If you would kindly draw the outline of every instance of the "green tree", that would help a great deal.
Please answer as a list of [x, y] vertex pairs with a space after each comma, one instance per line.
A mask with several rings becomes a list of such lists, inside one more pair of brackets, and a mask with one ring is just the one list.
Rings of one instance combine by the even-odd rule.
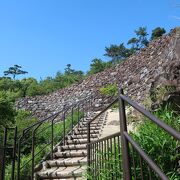
[[129, 45], [130, 43], [132, 45], [131, 50], [134, 52], [138, 50], [139, 48], [139, 40], [136, 38], [134, 37], [130, 39], [127, 44]]
[[36, 85], [37, 81], [37, 80], [33, 78], [25, 78], [21, 80], [20, 83], [21, 86], [20, 91], [22, 97], [25, 97], [27, 95], [28, 89], [34, 82]]
[[0, 125], [6, 126], [12, 123], [13, 123], [14, 119], [15, 111], [13, 108], [13, 103], [12, 103], [7, 95], [8, 94], [4, 91], [0, 91]]
[[14, 65], [13, 67], [8, 67], [10, 68], [6, 71], [4, 71], [4, 74], [5, 76], [12, 75], [13, 77], [14, 80], [16, 76], [21, 74], [25, 74], [29, 72], [22, 70], [21, 69], [22, 67], [18, 65]]
[[106, 63], [101, 60], [101, 59], [96, 58], [91, 61], [92, 63], [90, 65], [90, 69], [88, 73], [90, 75], [95, 74], [102, 71], [106, 69]]
[[69, 75], [74, 73], [75, 70], [71, 68], [71, 64], [67, 64], [66, 66], [67, 66], [65, 69], [65, 75]]
[[27, 92], [27, 96], [31, 96], [40, 95], [46, 94], [46, 91], [44, 87], [40, 85], [36, 80], [35, 82], [31, 83], [29, 87], [28, 88], [26, 94]]
[[13, 81], [11, 78], [3, 77], [1, 77], [0, 80], [0, 91], [7, 91], [11, 89], [12, 91], [13, 89], [12, 85]]
[[164, 28], [158, 27], [154, 29], [153, 28], [151, 36], [151, 40], [156, 39], [159, 37], [160, 37], [167, 32], [166, 31]]
[[72, 84], [76, 82], [78, 82], [82, 80], [84, 76], [84, 75], [83, 71], [77, 70], [71, 68], [71, 64], [67, 64], [67, 68], [66, 66], [65, 71], [63, 77], [61, 75], [61, 79], [62, 79], [62, 77], [65, 82], [64, 87]]
[[112, 64], [116, 64], [120, 62], [119, 61], [128, 57], [131, 55], [129, 49], [126, 48], [122, 42], [121, 44], [117, 45], [110, 45], [110, 47], [105, 47], [105, 49], [106, 53], [104, 55], [112, 58], [111, 61]]
[[133, 52], [135, 52], [141, 49], [142, 48], [146, 47], [147, 46], [149, 42], [147, 38], [148, 34], [147, 32], [147, 28], [145, 27], [139, 27], [139, 29], [137, 30], [135, 30], [136, 37], [131, 38], [128, 42], [127, 44], [130, 45], [132, 45], [131, 50]]

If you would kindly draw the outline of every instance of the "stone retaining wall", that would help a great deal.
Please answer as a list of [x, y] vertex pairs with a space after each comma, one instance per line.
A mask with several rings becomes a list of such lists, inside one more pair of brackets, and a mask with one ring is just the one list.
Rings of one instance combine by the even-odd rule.
[[89, 96], [93, 96], [93, 102], [96, 107], [100, 106], [103, 102], [105, 97], [102, 96], [99, 92], [99, 88], [107, 84], [111, 84], [115, 83], [118, 84], [124, 88], [126, 93], [132, 98], [142, 104], [145, 98], [147, 98], [152, 90], [156, 88], [160, 85], [172, 85], [176, 87], [176, 91], [179, 92], [180, 90], [180, 28], [175, 28], [168, 34], [158, 39], [151, 42], [148, 47], [141, 50], [137, 54], [133, 55], [126, 60], [114, 67], [104, 71], [88, 77], [80, 83], [71, 86], [47, 95], [31, 97], [27, 97], [20, 99], [16, 102], [16, 107], [19, 109], [23, 109], [30, 110], [33, 114], [35, 116], [41, 119], [56, 112], [61, 110], [65, 104], [67, 106], [72, 104]]

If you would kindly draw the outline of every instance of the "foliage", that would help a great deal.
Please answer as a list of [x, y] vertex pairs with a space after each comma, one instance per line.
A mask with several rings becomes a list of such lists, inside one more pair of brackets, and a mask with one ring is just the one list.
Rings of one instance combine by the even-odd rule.
[[[35, 153], [36, 155], [35, 160], [35, 164], [38, 164], [42, 158], [46, 156], [47, 158], [47, 153], [48, 155], [50, 151], [51, 133], [52, 129], [51, 128], [51, 122], [45, 122], [40, 125], [40, 126], [38, 130], [36, 131], [35, 136]], [[23, 167], [21, 171], [21, 178], [25, 180], [30, 178], [31, 174], [31, 161], [32, 155], [31, 157], [32, 139], [32, 129], [36, 128], [39, 125], [37, 125], [28, 132], [27, 131], [27, 135], [25, 135], [22, 142], [21, 151], [21, 167]], [[15, 119], [16, 124], [18, 127], [18, 137], [22, 134], [24, 129], [37, 122], [37, 119], [33, 118], [30, 118], [31, 113], [24, 111], [18, 111], [18, 113]], [[64, 127], [63, 121], [59, 121], [61, 122], [54, 123], [53, 129], [54, 133], [54, 146], [62, 140]], [[67, 134], [70, 130], [72, 126], [71, 122], [72, 122], [71, 115], [67, 115], [65, 121], [65, 133]], [[5, 174], [6, 172], [6, 177], [10, 177], [11, 173], [11, 163], [7, 164]], [[73, 119], [73, 125], [76, 125], [78, 121], [78, 112], [74, 110]], [[83, 112], [79, 112], [79, 118], [83, 118]]]
[[[92, 152], [95, 154], [92, 158], [95, 160], [93, 162], [93, 159], [90, 168], [90, 172], [85, 174], [84, 177], [90, 180], [99, 179], [107, 180], [114, 179], [122, 179], [122, 169], [121, 165], [122, 161], [122, 155], [118, 146], [118, 144], [112, 144], [112, 146], [111, 148], [107, 145], [104, 146], [103, 152], [97, 149]], [[94, 147], [99, 146], [96, 143]], [[104, 143], [105, 145], [105, 142]]]
[[128, 42], [127, 44], [130, 45], [132, 45], [131, 49], [133, 53], [134, 52], [135, 52], [141, 49], [142, 48], [147, 46], [149, 42], [147, 38], [148, 34], [147, 32], [147, 28], [145, 27], [139, 27], [139, 29], [137, 30], [135, 30], [136, 37], [131, 38]]
[[101, 59], [94, 58], [96, 59], [94, 59], [90, 62], [92, 62], [90, 65], [90, 69], [88, 73], [89, 75], [94, 74], [95, 74], [104, 70], [105, 70], [107, 65], [105, 61], [104, 63]]
[[13, 105], [9, 99], [9, 97], [8, 97], [6, 92], [2, 91], [0, 91], [0, 125], [7, 126], [10, 124], [8, 123], [13, 123], [14, 119], [15, 111], [13, 108]]
[[7, 76], [8, 75], [12, 75], [14, 80], [16, 76], [21, 74], [25, 74], [29, 72], [22, 70], [21, 69], [22, 67], [18, 65], [14, 65], [13, 67], [9, 67], [9, 69], [5, 71], [4, 70], [4, 75]]
[[22, 134], [24, 129], [33, 124], [37, 122], [38, 120], [36, 118], [32, 117], [31, 113], [27, 111], [22, 110], [18, 110], [17, 113], [17, 115], [15, 117], [15, 124], [18, 128], [17, 131], [18, 137]]
[[[26, 180], [32, 179], [31, 178], [31, 153], [23, 155], [21, 157], [21, 167], [23, 167], [20, 174], [21, 179]], [[11, 179], [12, 166], [13, 165], [9, 164], [6, 166], [5, 175], [6, 179], [9, 180]], [[42, 157], [46, 155], [50, 150], [49, 146], [48, 148], [47, 148], [42, 151], [41, 152], [41, 156], [37, 156], [36, 160], [35, 158], [35, 163], [36, 163], [40, 162], [41, 158]], [[37, 147], [36, 146], [35, 151], [37, 151], [37, 152], [41, 150], [41, 145]], [[17, 173], [17, 167], [15, 170], [15, 176]]]
[[158, 102], [158, 104], [163, 103], [161, 102], [166, 99], [164, 98], [171, 93], [175, 92], [176, 91], [176, 87], [171, 85], [160, 85], [154, 89], [151, 93], [150, 96], [152, 101], [154, 102]]
[[101, 94], [109, 96], [116, 96], [118, 93], [118, 88], [116, 84], [109, 84], [105, 86], [100, 88], [100, 90]]
[[156, 39], [160, 37], [167, 32], [166, 31], [164, 28], [158, 27], [156, 28], [153, 30], [152, 29], [151, 40], [152, 40]]
[[27, 96], [31, 96], [40, 95], [46, 94], [46, 90], [42, 87], [44, 86], [42, 86], [37, 83], [33, 83], [28, 87], [27, 92]]
[[14, 126], [14, 118], [16, 114], [16, 110], [13, 107], [14, 94], [13, 94], [10, 92], [0, 91], [0, 146], [2, 146], [4, 133], [4, 128], [6, 127], [10, 127]]
[[[158, 165], [163, 171], [167, 174], [177, 173], [177, 163], [180, 158], [180, 153], [179, 155], [176, 151], [177, 146], [178, 148], [178, 141], [176, 140], [171, 136], [155, 124], [150, 121], [150, 120], [146, 119], [144, 120], [146, 121], [139, 125], [139, 126], [136, 132], [132, 134], [133, 138], [137, 141], [144, 150]], [[180, 119], [167, 105], [164, 109], [162, 108], [155, 112], [155, 114], [158, 118], [163, 120], [166, 123], [178, 131], [180, 130]]]
[[[162, 129], [148, 119], [145, 118], [143, 123], [139, 124], [139, 126], [135, 132], [130, 133], [133, 138], [141, 147], [158, 165], [165, 173], [171, 180], [178, 180], [179, 176], [177, 171], [178, 165], [178, 160], [180, 159], [180, 155], [177, 151], [179, 144], [177, 140], [176, 140]], [[116, 156], [122, 158], [121, 154], [119, 154], [119, 151], [111, 149], [111, 150], [105, 153], [105, 151], [96, 152], [92, 159], [95, 155], [97, 160], [100, 159], [100, 161], [96, 161], [96, 166], [94, 161], [92, 161], [92, 165], [90, 167], [91, 173], [85, 175], [90, 179], [94, 179], [94, 175], [102, 177], [99, 179], [111, 179], [112, 175], [117, 175], [120, 180], [122, 177], [122, 170], [117, 166], [122, 159], [119, 160]], [[161, 108], [155, 112], [155, 116], [162, 120], [169, 125], [178, 131], [180, 131], [180, 118], [177, 114], [172, 111], [170, 106], [166, 106], [165, 108]], [[139, 156], [134, 149], [130, 145], [130, 151], [131, 161], [134, 161], [135, 165], [135, 170], [133, 165], [131, 169], [132, 175], [132, 179], [135, 179], [135, 177], [141, 177], [140, 166], [140, 160]], [[149, 179], [149, 173], [146, 162], [142, 160], [142, 167], [144, 179]], [[154, 172], [151, 171], [152, 180], [158, 179]], [[137, 172], [135, 176], [134, 170]], [[108, 156], [110, 158], [105, 158]], [[111, 146], [114, 147], [114, 144]]]
[[130, 56], [131, 54], [130, 50], [125, 47], [123, 43], [122, 43], [118, 45], [110, 45], [110, 47], [105, 47], [106, 54], [104, 55], [112, 58], [110, 61], [112, 64], [116, 64], [120, 62], [122, 60]]
[[[59, 89], [66, 87], [74, 83], [76, 83], [82, 81], [84, 77], [84, 73], [81, 71], [77, 71], [73, 69], [72, 69], [70, 64], [67, 64], [67, 66], [65, 69], [65, 73], [63, 74], [58, 72], [55, 78], [49, 77], [48, 77], [45, 79], [38, 82], [35, 78], [25, 78], [21, 80], [15, 80], [15, 76], [23, 72], [21, 71], [23, 70], [18, 70], [18, 68], [20, 68], [21, 67], [17, 65], [15, 70], [10, 73], [14, 73], [13, 76], [14, 76], [13, 79], [12, 79], [8, 77], [1, 77], [0, 80], [0, 91], [6, 91], [11, 93], [14, 94], [14, 100], [20, 97], [31, 96], [47, 94]], [[12, 70], [12, 68], [9, 69]], [[8, 72], [5, 73], [8, 74]]]

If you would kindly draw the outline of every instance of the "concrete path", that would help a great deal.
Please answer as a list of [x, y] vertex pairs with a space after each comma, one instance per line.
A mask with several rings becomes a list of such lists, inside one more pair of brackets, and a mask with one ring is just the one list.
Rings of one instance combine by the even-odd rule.
[[[119, 114], [119, 110], [117, 109], [109, 109], [107, 112], [107, 118], [106, 123], [103, 128], [101, 134], [100, 139], [108, 136], [118, 132], [120, 131], [120, 127]], [[135, 130], [134, 129], [134, 126], [131, 124], [128, 125], [128, 130], [131, 131]]]

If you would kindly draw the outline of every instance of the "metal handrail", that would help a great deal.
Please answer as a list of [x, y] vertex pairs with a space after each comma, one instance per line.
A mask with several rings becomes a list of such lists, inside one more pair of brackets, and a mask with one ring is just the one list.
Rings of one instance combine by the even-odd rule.
[[87, 171], [90, 172], [91, 155], [90, 148], [91, 144], [90, 135], [90, 126], [92, 122], [104, 113], [108, 109], [117, 102], [118, 102], [118, 98], [117, 98], [112, 102], [99, 113], [93, 118], [88, 120], [90, 121], [87, 122], [87, 164], [88, 168]]
[[[17, 128], [16, 126], [14, 127], [4, 127], [4, 132], [3, 147], [0, 148], [2, 151], [2, 161], [1, 163], [3, 164], [0, 164], [1, 168], [0, 175], [0, 179], [2, 179], [3, 180], [5, 176], [5, 166], [6, 162], [5, 164], [6, 158], [6, 150], [12, 150], [12, 166], [11, 175], [11, 179], [14, 179], [15, 165], [16, 152], [16, 148], [17, 132]], [[13, 134], [13, 143], [10, 147], [7, 143], [8, 137], [8, 130], [12, 130], [10, 131], [13, 132], [14, 136]]]
[[[90, 179], [121, 179], [122, 175], [121, 166], [121, 156], [120, 143], [120, 139], [121, 133], [119, 132], [95, 141], [91, 142], [90, 141], [89, 147], [90, 145], [90, 159], [91, 163], [89, 167], [88, 165], [88, 172], [91, 177]], [[104, 173], [105, 171], [106, 175]], [[107, 174], [108, 172], [108, 176]]]
[[113, 138], [119, 135], [121, 135], [121, 132], [116, 132], [118, 133], [115, 133], [106, 137], [99, 139], [95, 141], [90, 142], [90, 144], [95, 144], [99, 142], [105, 141], [105, 140]]
[[136, 103], [134, 102], [128, 97], [122, 94], [118, 95], [120, 96], [120, 98], [127, 102], [127, 103], [133, 107], [148, 118], [160, 127], [166, 131], [180, 141], [180, 133], [165, 123], [161, 120], [160, 120], [148, 111], [143, 108]]
[[87, 122], [87, 124], [90, 124], [91, 123], [101, 115], [106, 111], [108, 110], [106, 109], [108, 109], [117, 102], [118, 102], [118, 98], [117, 98], [112, 102], [99, 113], [92, 119]]
[[[51, 145], [51, 151], [48, 155], [48, 158], [50, 154], [52, 159], [53, 157], [53, 153], [54, 149], [56, 146], [54, 148], [54, 124], [58, 122], [57, 121], [53, 121], [60, 115], [61, 115], [60, 119], [58, 121], [64, 122], [63, 123], [63, 133], [62, 137], [64, 146], [66, 142], [65, 140], [65, 136], [66, 130], [65, 132], [66, 124], [65, 119], [67, 114], [70, 112], [71, 112], [71, 116], [75, 116], [74, 115], [73, 113], [75, 108], [78, 108], [78, 124], [79, 122], [80, 115], [79, 112], [81, 109], [81, 105], [82, 107], [82, 108], [87, 107], [88, 107], [89, 104], [87, 103], [90, 103], [91, 99], [92, 96], [90, 96], [86, 98], [73, 104], [54, 114], [40, 121], [35, 123], [24, 129], [22, 134], [18, 139], [18, 154], [17, 173], [17, 179], [19, 180], [20, 178], [20, 172], [22, 168], [20, 164], [21, 162], [21, 144], [23, 139], [23, 144], [27, 139], [24, 138], [31, 129], [32, 131], [32, 152], [31, 159], [26, 163], [32, 163], [31, 172], [31, 179], [33, 179], [35, 166], [35, 158], [38, 153], [42, 151], [42, 147], [40, 151], [35, 153], [35, 136], [40, 133], [38, 132], [37, 134], [36, 132], [39, 128], [42, 125], [46, 122], [50, 122], [52, 124], [47, 127], [51, 129], [51, 142], [47, 144], [50, 145]], [[73, 117], [71, 117], [71, 123], [73, 123]], [[74, 125], [72, 124], [70, 128], [74, 128]], [[86, 104], [86, 106], [83, 105]]]
[[140, 155], [148, 164], [159, 176], [160, 177], [164, 180], [168, 180], [168, 178], [155, 163], [141, 148], [132, 138], [127, 132], [125, 132], [123, 133], [125, 137], [126, 137], [131, 144], [136, 150]]
[[85, 101], [90, 99], [92, 96], [89, 96], [89, 97], [82, 100], [69, 106], [64, 109], [63, 109], [52, 115], [48, 117], [33, 124], [29, 126], [23, 130], [23, 134], [25, 134], [32, 128], [39, 124], [47, 121], [52, 118], [52, 117], [57, 116], [63, 112], [67, 112], [70, 108], [73, 108], [79, 104], [80, 104]]
[[125, 96], [122, 89], [119, 89], [119, 95], [120, 115], [120, 119], [121, 137], [122, 150], [123, 158], [123, 169], [124, 179], [131, 179], [130, 162], [129, 143], [131, 143], [132, 147], [135, 148], [138, 153], [147, 163], [163, 180], [168, 178], [156, 164], [150, 157], [146, 155], [146, 154], [143, 150], [133, 139], [128, 133], [127, 130], [126, 113], [125, 106], [125, 102], [127, 103], [138, 111], [149, 119], [154, 123], [171, 135], [176, 139], [180, 141], [180, 133], [162, 121], [157, 118], [149, 112], [140, 106], [136, 103], [132, 101], [129, 97]]
[[[101, 139], [91, 142], [90, 139], [90, 124], [115, 103], [119, 100], [119, 110], [120, 128], [121, 134], [120, 132], [115, 134], [116, 135], [120, 134], [121, 138], [122, 159], [123, 179], [125, 180], [129, 180], [132, 178], [131, 173], [130, 159], [129, 142], [131, 145], [145, 162], [147, 163], [148, 168], [150, 167], [158, 176], [164, 180], [168, 179], [168, 177], [162, 171], [158, 166], [144, 151], [133, 139], [128, 133], [127, 129], [126, 114], [125, 103], [129, 104], [132, 107], [149, 119], [159, 127], [163, 129], [177, 140], [180, 141], [180, 133], [161, 120], [156, 117], [148, 111], [146, 110], [128, 97], [123, 94], [123, 90], [119, 88], [119, 93], [118, 98], [117, 98], [93, 118], [88, 121], [87, 124], [87, 154], [88, 168], [88, 172], [90, 172], [91, 158], [95, 155], [91, 155], [91, 151], [91, 147], [96, 148], [92, 151], [94, 154], [98, 145], [104, 141], [106, 141], [109, 139], [113, 139], [114, 135], [111, 135]], [[141, 169], [142, 167], [142, 163], [140, 159], [140, 163]], [[133, 158], [133, 167], [135, 163]], [[142, 169], [141, 170], [141, 176], [142, 174]]]
[[[10, 149], [14, 150], [12, 152], [12, 175], [11, 179], [13, 180], [14, 178], [16, 165], [17, 167], [17, 174], [16, 178], [19, 180], [20, 178], [20, 172], [24, 167], [25, 166], [31, 162], [32, 162], [32, 166], [31, 179], [33, 179], [33, 175], [35, 167], [35, 157], [40, 153], [48, 146], [51, 145], [51, 150], [49, 154], [45, 157], [44, 158], [50, 157], [49, 155], [53, 156], [53, 152], [56, 147], [55, 143], [57, 143], [57, 132], [55, 138], [54, 130], [54, 126], [60, 124], [57, 122], [61, 121], [63, 124], [63, 130], [61, 138], [63, 141], [65, 145], [66, 141], [65, 137], [67, 132], [64, 128], [68, 128], [68, 131], [72, 132], [75, 126], [75, 120], [73, 116], [75, 111], [78, 111], [77, 117], [78, 123], [79, 125], [80, 117], [80, 112], [83, 108], [83, 113], [85, 112], [84, 111], [92, 106], [92, 99], [95, 95], [93, 94], [89, 96], [80, 100], [79, 101], [65, 107], [61, 110], [25, 128], [20, 135], [20, 136], [17, 137], [17, 127], [10, 127], [5, 128], [4, 144], [2, 148], [0, 148], [3, 152], [3, 156], [2, 163], [5, 164], [5, 158], [6, 150]], [[43, 130], [48, 130], [46, 129], [50, 129], [50, 135], [48, 138], [48, 142], [45, 142], [47, 146], [44, 146], [38, 151], [36, 153], [35, 149], [36, 143], [35, 138], [38, 136], [36, 135], [43, 132]], [[29, 142], [30, 140], [31, 142], [30, 146], [32, 146], [32, 153], [31, 157], [27, 162], [26, 161], [24, 166], [21, 166], [21, 153], [23, 145], [22, 144]], [[14, 131], [15, 128], [15, 133], [14, 142], [12, 146], [11, 147], [6, 145], [7, 137], [7, 131], [9, 130]], [[65, 121], [65, 117], [69, 116], [70, 114], [71, 122], [67, 125]], [[5, 170], [5, 165], [3, 165], [2, 174], [0, 178], [4, 180]], [[45, 124], [47, 122], [51, 123], [51, 124], [44, 128], [40, 129], [41, 125]], [[29, 132], [33, 133], [29, 136], [27, 136]], [[14, 162], [17, 160], [17, 163]]]

